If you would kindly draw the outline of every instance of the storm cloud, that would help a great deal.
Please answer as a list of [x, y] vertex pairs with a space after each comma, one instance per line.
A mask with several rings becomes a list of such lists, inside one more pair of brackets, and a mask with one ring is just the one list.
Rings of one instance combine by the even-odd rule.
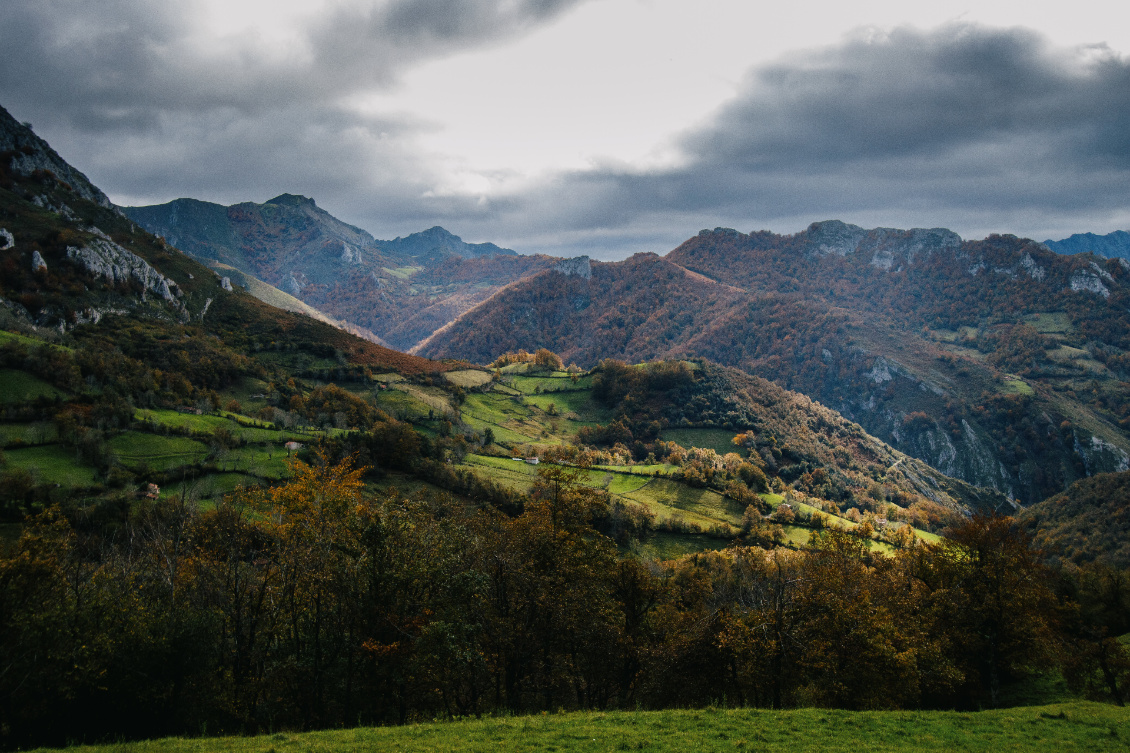
[[888, 33], [859, 32], [839, 47], [808, 52], [750, 72], [740, 94], [704, 125], [678, 138], [678, 166], [641, 172], [621, 165], [557, 176], [515, 209], [514, 220], [532, 216], [565, 228], [601, 227], [607, 237], [701, 220], [735, 223], [742, 230], [835, 217], [861, 220], [864, 224], [947, 225], [968, 232], [1068, 233], [1068, 229], [1117, 214], [1130, 221], [1130, 64], [1106, 48], [1059, 50], [1031, 31], [956, 25], [932, 31], [898, 29]]
[[515, 189], [473, 193], [452, 188], [445, 161], [420, 146], [419, 137], [438, 126], [404, 112], [372, 113], [349, 104], [352, 97], [393, 87], [406, 70], [429, 60], [522, 37], [578, 4], [575, 0], [407, 0], [340, 4], [303, 30], [286, 55], [240, 39], [201, 47], [184, 9], [144, 0], [30, 2], [11, 0], [0, 7], [0, 36], [7, 50], [0, 74], [0, 103], [36, 129], [118, 201], [131, 204], [189, 196], [224, 202], [265, 199], [285, 191], [314, 196], [322, 207], [379, 235], [390, 227], [406, 233], [439, 223], [472, 240], [490, 240], [526, 251], [618, 257], [640, 250], [664, 252], [704, 226], [794, 231], [817, 219], [838, 218], [870, 226], [948, 226], [969, 237], [998, 232], [1056, 238], [1087, 230], [1106, 232], [1130, 221], [1130, 63], [1106, 47], [1060, 48], [1033, 31], [955, 24], [934, 29], [857, 30], [835, 46], [801, 51], [748, 71], [735, 97], [695, 127], [671, 138], [663, 168], [608, 162], [583, 170], [548, 174]]

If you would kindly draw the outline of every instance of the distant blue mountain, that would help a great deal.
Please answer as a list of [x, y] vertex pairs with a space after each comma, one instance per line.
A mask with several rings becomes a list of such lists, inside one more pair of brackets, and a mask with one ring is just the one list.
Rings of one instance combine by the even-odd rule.
[[1046, 240], [1045, 244], [1054, 251], [1061, 254], [1073, 254], [1087, 252], [1091, 252], [1107, 258], [1119, 258], [1130, 259], [1130, 232], [1119, 230], [1106, 235], [1097, 235], [1093, 233], [1087, 233], [1075, 234], [1065, 239], [1058, 241]]

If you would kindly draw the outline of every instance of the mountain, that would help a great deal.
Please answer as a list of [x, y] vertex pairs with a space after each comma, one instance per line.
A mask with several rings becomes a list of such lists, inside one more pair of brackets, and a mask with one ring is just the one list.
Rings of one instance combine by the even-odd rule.
[[539, 256], [522, 256], [491, 243], [470, 244], [440, 227], [388, 241], [377, 240], [364, 230], [342, 222], [305, 197], [285, 193], [262, 204], [247, 202], [226, 207], [192, 199], [180, 199], [161, 205], [121, 208], [128, 217], [187, 253], [210, 264], [226, 264], [275, 287], [364, 334], [402, 350], [410, 349], [426, 336], [508, 284], [550, 266], [553, 260]]
[[1074, 234], [1068, 238], [1058, 241], [1047, 240], [1043, 243], [1056, 252], [1063, 254], [1091, 253], [1107, 258], [1121, 258], [1130, 260], [1130, 232], [1119, 230], [1102, 236], [1091, 233]]
[[1067, 490], [1028, 508], [1018, 518], [1032, 534], [1034, 543], [1050, 556], [1057, 556], [1080, 565], [1096, 561], [1120, 569], [1130, 568], [1130, 471], [1097, 475], [1077, 482]]
[[791, 236], [720, 229], [702, 232], [665, 256], [641, 254], [619, 263], [578, 262], [548, 270], [504, 290], [429, 339], [417, 352], [433, 357], [462, 357], [486, 363], [503, 351], [546, 347], [586, 367], [607, 356], [637, 361], [697, 355], [764, 376], [830, 406], [886, 442], [956, 478], [998, 490], [1027, 505], [1044, 498], [1091, 474], [1125, 469], [1130, 461], [1130, 388], [1127, 383], [1130, 343], [1130, 271], [1124, 263], [1088, 255], [1061, 256], [1034, 242], [1006, 235], [968, 242], [946, 229], [867, 229], [830, 220]]
[[[411, 372], [436, 372], [443, 366], [363, 340], [325, 322], [268, 306], [215, 272], [144, 231], [111, 206], [107, 197], [42, 141], [0, 108], [0, 243], [4, 253], [0, 316], [6, 326], [40, 337], [65, 335], [114, 338], [108, 329], [82, 326], [108, 319], [138, 323], [172, 342], [205, 334], [201, 342], [223, 344], [213, 357], [240, 362], [242, 357], [224, 349], [269, 350], [274, 342], [287, 341], [291, 363], [309, 366], [337, 354], [339, 364]], [[147, 355], [138, 343], [117, 342], [118, 351]], [[211, 368], [220, 368], [220, 360], [208, 362]]]

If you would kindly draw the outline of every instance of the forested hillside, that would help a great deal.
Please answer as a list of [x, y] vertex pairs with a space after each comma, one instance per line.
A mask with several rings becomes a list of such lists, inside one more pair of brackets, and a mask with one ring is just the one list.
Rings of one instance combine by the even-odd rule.
[[550, 271], [506, 289], [429, 340], [419, 352], [487, 362], [505, 349], [546, 347], [585, 367], [609, 355], [630, 360], [698, 355], [764, 376], [831, 406], [882, 439], [952, 476], [1002, 491], [1025, 504], [1037, 501], [1092, 473], [1124, 469], [1130, 456], [1126, 372], [1128, 271], [1120, 261], [1059, 256], [1030, 241], [1000, 235], [969, 243], [946, 231], [867, 230], [830, 221], [793, 236], [719, 230], [701, 233], [665, 257], [644, 254], [616, 264], [591, 263], [589, 275]]

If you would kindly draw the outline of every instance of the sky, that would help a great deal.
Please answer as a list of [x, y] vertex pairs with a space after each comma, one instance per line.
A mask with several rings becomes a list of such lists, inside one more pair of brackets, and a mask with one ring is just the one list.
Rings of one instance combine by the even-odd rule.
[[763, 3], [729, 0], [28, 0], [0, 2], [0, 102], [121, 205], [144, 205], [188, 197], [228, 204], [294, 193], [312, 197], [327, 211], [384, 239], [440, 225], [472, 242], [491, 241], [519, 251], [618, 259], [639, 251], [664, 253], [705, 227], [795, 233], [815, 221], [836, 218], [868, 227], [949, 227], [968, 239], [995, 232], [1057, 240], [1073, 233], [1130, 229], [1130, 6], [1105, 0], [1064, 3], [940, 0], [928, 4], [880, 1]]

